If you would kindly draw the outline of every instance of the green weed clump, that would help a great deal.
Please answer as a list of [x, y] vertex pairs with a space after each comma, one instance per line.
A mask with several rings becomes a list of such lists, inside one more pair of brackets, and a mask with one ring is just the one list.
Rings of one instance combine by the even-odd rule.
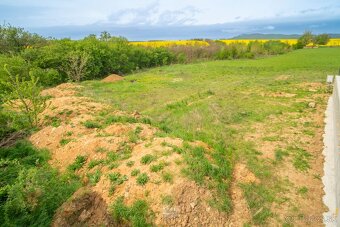
[[142, 157], [140, 162], [145, 165], [149, 164], [155, 160], [156, 160], [156, 157], [154, 155], [148, 154]]
[[96, 128], [100, 128], [102, 127], [100, 123], [98, 122], [88, 120], [84, 122], [83, 125], [87, 128], [92, 128], [90, 129]]
[[110, 180], [111, 184], [110, 190], [110, 194], [113, 194], [116, 188], [116, 186], [123, 184], [127, 179], [128, 181], [128, 176], [124, 175], [120, 175], [122, 174], [116, 172], [108, 174], [108, 179]]
[[141, 175], [140, 173], [136, 180], [137, 184], [141, 185], [145, 185], [149, 180], [149, 178], [147, 174], [146, 173], [142, 173]]
[[169, 172], [163, 172], [162, 174], [162, 178], [164, 182], [171, 183], [173, 183], [173, 175]]
[[162, 204], [167, 205], [173, 205], [174, 201], [173, 202], [173, 197], [170, 195], [162, 195]]
[[97, 159], [99, 160], [91, 160], [88, 165], [88, 168], [91, 169], [98, 165], [103, 163], [105, 161], [103, 160]]
[[149, 226], [151, 227], [152, 225], [153, 214], [150, 210], [148, 204], [143, 200], [138, 200], [134, 202], [132, 206], [127, 206], [124, 204], [123, 197], [119, 197], [112, 205], [111, 208], [111, 212], [114, 219], [117, 223], [118, 224], [125, 226], [134, 226], [136, 227], [141, 226], [145, 227]]
[[165, 165], [164, 163], [158, 163], [160, 164], [152, 165], [150, 167], [150, 171], [153, 172], [158, 172], [164, 169]]
[[68, 165], [68, 170], [73, 171], [75, 171], [81, 169], [86, 162], [87, 160], [87, 156], [78, 155], [73, 163], [69, 166]]
[[98, 183], [100, 179], [102, 174], [100, 170], [97, 169], [95, 172], [91, 173], [87, 173], [87, 176], [89, 180], [90, 185], [94, 186]]
[[129, 161], [125, 164], [129, 167], [132, 167], [133, 166], [135, 162], [133, 161]]
[[64, 138], [60, 140], [59, 143], [61, 146], [64, 146], [72, 141], [72, 139], [68, 138]]
[[140, 170], [138, 169], [134, 169], [133, 171], [132, 169], [131, 176], [137, 176], [140, 172]]

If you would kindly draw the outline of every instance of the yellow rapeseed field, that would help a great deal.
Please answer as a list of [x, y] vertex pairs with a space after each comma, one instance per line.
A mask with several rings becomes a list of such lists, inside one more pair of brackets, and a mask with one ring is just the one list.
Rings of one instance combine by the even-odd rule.
[[[233, 40], [229, 39], [231, 40], [220, 40], [223, 42], [227, 44], [236, 43], [242, 43], [249, 44], [247, 43], [255, 41], [262, 42], [266, 42], [270, 40], [260, 39], [255, 39], [249, 40], [251, 39], [243, 40]], [[323, 46], [340, 46], [340, 38], [333, 38], [335, 39], [330, 39], [330, 41], [325, 45]], [[293, 45], [297, 43], [297, 39], [271, 39], [273, 40], [280, 41], [289, 44], [289, 45]]]
[[[131, 45], [149, 47], [167, 47], [179, 45], [182, 46], [209, 46], [209, 43], [205, 41], [193, 40], [178, 40], [176, 41], [154, 41], [134, 42], [130, 42]], [[257, 41], [263, 43], [269, 41], [268, 39], [246, 39], [240, 40], [226, 39], [224, 40], [219, 40], [226, 44], [239, 43], [243, 43], [247, 44], [251, 42]], [[333, 38], [335, 39], [330, 39], [330, 40], [326, 46], [340, 46], [340, 38]], [[293, 45], [297, 43], [297, 39], [270, 39], [280, 41], [286, 43], [290, 45]]]
[[[227, 44], [238, 43], [243, 43], [247, 44], [251, 42], [257, 41], [263, 43], [268, 41], [270, 40], [264, 39], [251, 39], [239, 40], [235, 40], [229, 39], [231, 40], [219, 40]], [[286, 43], [290, 45], [293, 45], [297, 43], [297, 39], [270, 39], [273, 40], [280, 41]]]
[[336, 39], [330, 39], [330, 40], [327, 44], [326, 46], [340, 46], [340, 38]]
[[178, 40], [176, 41], [154, 41], [136, 42], [130, 42], [131, 45], [149, 47], [166, 47], [179, 45], [184, 46], [209, 46], [209, 43], [205, 41], [191, 40]]

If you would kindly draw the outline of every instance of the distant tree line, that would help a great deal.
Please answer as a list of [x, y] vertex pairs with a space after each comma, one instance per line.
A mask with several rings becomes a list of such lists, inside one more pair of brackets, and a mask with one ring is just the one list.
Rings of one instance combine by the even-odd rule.
[[44, 86], [50, 86], [70, 80], [77, 81], [101, 78], [112, 73], [124, 75], [140, 69], [176, 63], [185, 63], [207, 59], [224, 59], [253, 58], [260, 55], [281, 54], [290, 50], [288, 45], [276, 41], [272, 41], [263, 44], [256, 42], [248, 44], [233, 44], [227, 45], [217, 41], [209, 41], [210, 45], [205, 47], [201, 46], [184, 46], [149, 48], [129, 45], [128, 40], [122, 37], [115, 37], [105, 31], [101, 33], [99, 37], [95, 35], [90, 35], [81, 40], [61, 39], [49, 39], [27, 32], [23, 29], [8, 25], [0, 26], [0, 79], [8, 75], [1, 69], [6, 62], [9, 66], [9, 71], [13, 74], [18, 74], [22, 77], [28, 79], [30, 73], [40, 78], [38, 82]]

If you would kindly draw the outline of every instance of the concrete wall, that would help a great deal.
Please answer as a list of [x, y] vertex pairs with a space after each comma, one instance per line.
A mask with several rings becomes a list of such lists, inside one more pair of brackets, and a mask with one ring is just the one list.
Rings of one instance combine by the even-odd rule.
[[334, 113], [333, 117], [334, 121], [334, 150], [335, 172], [335, 180], [336, 200], [336, 208], [337, 222], [337, 226], [340, 226], [340, 216], [339, 212], [340, 204], [340, 76], [336, 76], [335, 80], [333, 93], [334, 107]]
[[324, 224], [328, 227], [340, 226], [340, 158], [340, 76], [336, 76], [334, 82], [333, 93], [328, 102], [328, 106], [326, 111], [324, 143], [324, 149], [323, 153], [325, 157], [324, 170], [324, 175], [322, 179], [324, 186], [325, 195], [323, 198], [324, 204], [328, 207], [329, 211], [324, 214]]

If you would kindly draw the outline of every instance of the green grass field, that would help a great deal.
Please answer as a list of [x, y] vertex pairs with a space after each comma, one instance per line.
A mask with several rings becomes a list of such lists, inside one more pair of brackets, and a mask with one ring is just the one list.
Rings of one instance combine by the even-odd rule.
[[[298, 88], [300, 83], [309, 82], [325, 82], [326, 74], [336, 74], [340, 66], [340, 48], [325, 48], [319, 49], [300, 50], [285, 55], [255, 60], [216, 61], [185, 65], [175, 65], [157, 68], [127, 76], [124, 81], [113, 83], [104, 83], [97, 81], [84, 82], [83, 94], [109, 104], [118, 109], [126, 111], [137, 111], [144, 115], [148, 116], [157, 123], [166, 125], [174, 135], [190, 139], [197, 139], [212, 143], [220, 138], [228, 142], [233, 135], [239, 135], [239, 130], [235, 130], [234, 125], [246, 125], [253, 122], [265, 120], [269, 115], [297, 111], [304, 106], [294, 102], [287, 98], [261, 96], [261, 93], [268, 93], [279, 92], [296, 93], [298, 98], [308, 97], [311, 92]], [[287, 80], [275, 80], [282, 75], [291, 75]]]
[[[277, 152], [277, 161], [261, 157], [261, 152], [256, 147], [254, 142], [246, 140], [245, 136], [251, 132], [251, 128], [256, 124], [262, 124], [267, 127], [271, 118], [282, 118], [286, 120], [280, 124], [270, 126], [275, 134], [265, 138], [269, 141], [276, 141], [284, 143], [284, 138], [280, 137], [278, 127], [294, 127], [298, 130], [304, 130], [311, 136], [318, 127], [303, 128], [295, 122], [300, 118], [311, 116], [316, 111], [308, 107], [309, 100], [313, 100], [317, 105], [323, 108], [327, 100], [328, 92], [325, 84], [326, 74], [336, 74], [340, 66], [340, 48], [320, 48], [299, 50], [284, 55], [267, 58], [252, 60], [215, 61], [184, 65], [174, 65], [156, 68], [126, 76], [124, 80], [114, 83], [105, 83], [98, 81], [87, 81], [82, 83], [83, 87], [81, 94], [111, 105], [113, 109], [123, 110], [129, 112], [137, 111], [143, 115], [151, 119], [152, 124], [162, 129], [163, 134], [168, 136], [179, 137], [187, 141], [200, 140], [216, 148], [223, 144], [228, 151], [218, 157], [218, 161], [228, 160], [228, 171], [233, 169], [233, 165], [238, 162], [245, 162], [247, 166], [260, 180], [260, 184], [247, 184], [241, 185], [252, 214], [252, 222], [256, 224], [264, 224], [271, 218], [281, 223], [283, 219], [272, 210], [273, 204], [280, 204], [286, 197], [281, 195], [285, 186], [291, 185], [277, 176], [278, 161], [283, 159], [285, 154], [289, 155], [297, 170], [307, 168], [310, 161], [309, 156], [290, 148], [288, 143], [284, 148], [286, 152]], [[307, 87], [311, 83], [324, 83], [316, 91], [312, 90]], [[294, 145], [303, 147], [303, 141], [297, 141]], [[232, 180], [230, 176], [225, 186], [229, 187]], [[291, 114], [295, 114], [295, 118], [291, 120]], [[294, 94], [294, 96], [284, 95], [285, 94]], [[300, 212], [292, 209], [291, 212]]]

